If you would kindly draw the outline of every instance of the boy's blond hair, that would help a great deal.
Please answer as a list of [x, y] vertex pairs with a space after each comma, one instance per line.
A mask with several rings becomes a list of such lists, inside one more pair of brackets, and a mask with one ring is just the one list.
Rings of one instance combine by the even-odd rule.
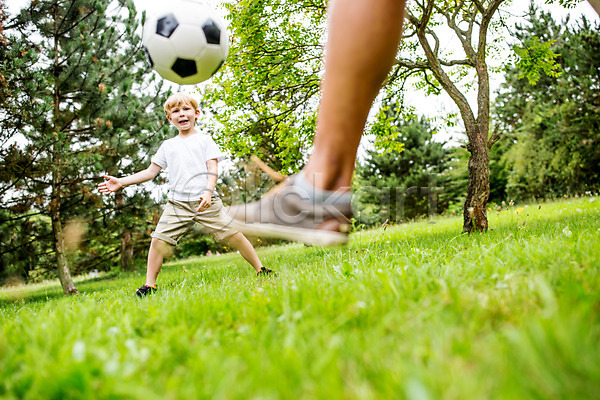
[[166, 101], [164, 105], [164, 113], [168, 116], [173, 108], [182, 106], [183, 104], [188, 105], [192, 107], [196, 110], [198, 109], [198, 101], [187, 93], [179, 92], [170, 96]]

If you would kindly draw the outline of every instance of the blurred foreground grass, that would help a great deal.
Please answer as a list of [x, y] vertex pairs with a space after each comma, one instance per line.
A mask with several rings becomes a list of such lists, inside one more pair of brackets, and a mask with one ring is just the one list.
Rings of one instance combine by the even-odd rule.
[[489, 212], [491, 230], [486, 234], [461, 235], [461, 222], [457, 217], [355, 233], [349, 246], [342, 248], [315, 248], [295, 244], [259, 249], [264, 264], [280, 272], [276, 279], [258, 279], [237, 253], [167, 264], [159, 278], [159, 293], [139, 301], [132, 292], [144, 282], [143, 274], [125, 274], [77, 283], [82, 296], [64, 298], [57, 284], [0, 290], [0, 398], [132, 398], [301, 399], [330, 398], [369, 399], [562, 398], [577, 399], [598, 398], [600, 382], [600, 199], [586, 198]]

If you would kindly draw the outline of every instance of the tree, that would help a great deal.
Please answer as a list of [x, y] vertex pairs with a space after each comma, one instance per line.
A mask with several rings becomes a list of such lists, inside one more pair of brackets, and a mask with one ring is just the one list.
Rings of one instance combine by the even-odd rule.
[[[0, 0], [0, 61], [3, 65], [7, 57], [7, 49], [8, 41], [5, 35], [5, 25], [8, 19], [8, 15], [6, 11], [6, 8], [4, 0]], [[9, 89], [9, 85], [6, 79], [4, 70], [0, 68], [0, 103], [5, 104], [8, 98], [11, 94], [11, 90]]]
[[[421, 0], [411, 3], [407, 11], [407, 23], [397, 65], [391, 76], [391, 81], [397, 81], [396, 87], [405, 85], [410, 78], [419, 77], [417, 87], [426, 90], [428, 94], [437, 94], [443, 91], [449, 95], [458, 109], [466, 132], [467, 142], [466, 147], [470, 154], [468, 165], [469, 176], [466, 199], [463, 210], [463, 232], [469, 232], [476, 230], [484, 231], [488, 229], [487, 213], [487, 204], [490, 192], [489, 179], [489, 150], [499, 136], [490, 133], [490, 98], [489, 79], [490, 69], [488, 65], [489, 52], [497, 45], [490, 41], [493, 33], [498, 31], [499, 27], [493, 22], [501, 5], [509, 2], [505, 0], [468, 1], [464, 0]], [[445, 51], [441, 45], [441, 34], [447, 42], [449, 34], [458, 40], [462, 48], [462, 54], [455, 56]], [[466, 95], [472, 85], [476, 88], [477, 98], [476, 109], [472, 108]], [[472, 71], [475, 75], [475, 85], [469, 79], [465, 85], [464, 80]], [[394, 87], [387, 89], [393, 93]]]
[[[13, 216], [3, 224], [37, 215], [47, 216], [51, 224], [53, 249], [58, 276], [66, 294], [77, 293], [69, 267], [69, 237], [64, 235], [67, 222], [81, 220], [94, 228], [108, 220], [103, 201], [94, 188], [99, 175], [135, 169], [139, 161], [148, 159], [148, 152], [165, 133], [162, 114], [153, 112], [155, 101], [160, 101], [163, 92], [160, 83], [153, 82], [141, 50], [141, 41], [136, 31], [138, 24], [137, 15], [132, 1], [43, 0], [33, 2], [17, 16], [10, 26], [9, 45], [1, 68], [16, 95], [9, 99], [7, 111], [2, 113], [2, 138], [9, 146], [4, 147], [1, 155], [6, 167], [0, 180], [4, 207]], [[114, 230], [112, 226], [90, 233], [89, 242], [107, 245], [102, 233]], [[132, 207], [122, 203], [120, 213]], [[89, 252], [85, 259], [94, 259]]]
[[8, 18], [6, 11], [5, 1], [1, 0], [0, 3], [0, 43], [4, 46], [6, 46], [7, 42], [7, 40], [4, 34], [4, 28], [6, 21]]
[[600, 163], [600, 97], [597, 89], [600, 84], [600, 36], [598, 26], [594, 26], [584, 19], [575, 26], [571, 26], [568, 19], [559, 23], [553, 20], [551, 15], [531, 7], [526, 24], [517, 26], [516, 36], [527, 46], [534, 42], [552, 43], [552, 51], [557, 55], [560, 76], [543, 75], [532, 85], [530, 80], [523, 79], [521, 71], [516, 67], [506, 70], [506, 82], [502, 87], [498, 96], [495, 111], [498, 120], [511, 139], [503, 159], [507, 165], [508, 175], [507, 190], [509, 195], [517, 199], [524, 199], [582, 193], [600, 188], [600, 173], [598, 167]]
[[326, 8], [326, 0], [276, 1], [256, 0], [243, 0], [236, 2], [223, 2], [228, 12], [232, 41], [228, 58], [222, 73], [214, 78], [215, 86], [204, 95], [216, 120], [217, 140], [235, 156], [247, 158], [251, 155], [256, 155], [277, 170], [289, 173], [300, 169], [304, 163], [304, 156], [312, 142], [315, 123], [322, 63], [321, 58], [323, 48], [322, 41], [324, 31]]
[[396, 141], [402, 144], [403, 151], [393, 150], [382, 154], [379, 150], [368, 150], [366, 155], [357, 168], [354, 183], [354, 200], [358, 207], [358, 222], [369, 226], [402, 222], [424, 215], [433, 215], [447, 209], [450, 201], [455, 200], [455, 192], [451, 191], [450, 183], [445, 174], [448, 170], [451, 159], [452, 150], [444, 148], [444, 143], [432, 141], [435, 130], [426, 119], [404, 121], [400, 104], [394, 103], [383, 108], [387, 112], [378, 119], [385, 119], [386, 126], [390, 121], [397, 133]]

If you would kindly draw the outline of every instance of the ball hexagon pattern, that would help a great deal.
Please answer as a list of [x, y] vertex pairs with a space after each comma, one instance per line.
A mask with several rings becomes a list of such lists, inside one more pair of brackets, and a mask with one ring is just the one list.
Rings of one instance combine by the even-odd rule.
[[156, 34], [164, 37], [169, 38], [178, 26], [178, 22], [176, 18], [173, 13], [170, 13], [158, 19], [156, 25]]
[[218, 71], [223, 64], [228, 54], [229, 42], [228, 32], [225, 24], [215, 11], [203, 4], [192, 0], [177, 0], [169, 2], [169, 9], [159, 10], [148, 17], [144, 25], [142, 41], [151, 66], [161, 76], [166, 79], [179, 84], [194, 84], [207, 80]]

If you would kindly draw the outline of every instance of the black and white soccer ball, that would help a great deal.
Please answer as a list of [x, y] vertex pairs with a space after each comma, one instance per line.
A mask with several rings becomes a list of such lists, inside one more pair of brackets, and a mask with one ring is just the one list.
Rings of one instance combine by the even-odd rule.
[[194, 84], [207, 80], [219, 70], [227, 57], [229, 46], [229, 39], [226, 25], [220, 17], [213, 9], [199, 2], [190, 0], [171, 0], [164, 9], [149, 16], [144, 24], [142, 41], [152, 68], [160, 74], [163, 78], [179, 84]]

